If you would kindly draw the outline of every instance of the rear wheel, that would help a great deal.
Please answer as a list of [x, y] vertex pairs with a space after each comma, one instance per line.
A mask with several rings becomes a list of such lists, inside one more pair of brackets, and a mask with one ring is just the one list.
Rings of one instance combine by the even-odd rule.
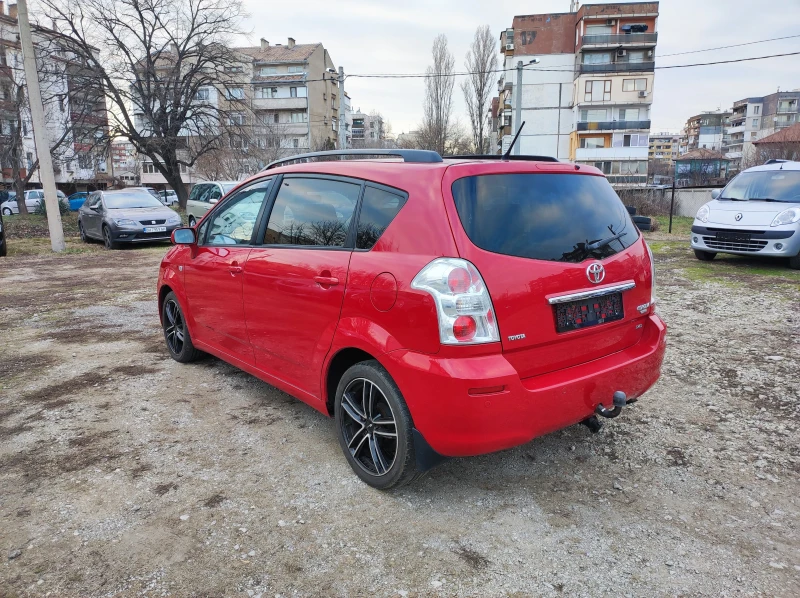
[[412, 434], [412, 422], [409, 410], [397, 386], [389, 374], [377, 361], [372, 360], [356, 364], [347, 370], [338, 385], [335, 401], [335, 417], [340, 445], [350, 466], [363, 481], [374, 488], [384, 490], [406, 484], [418, 477]]
[[710, 252], [699, 250], [694, 250], [695, 255], [698, 260], [705, 261], [710, 261], [714, 259], [716, 255], [716, 252]]
[[80, 220], [78, 224], [79, 228], [79, 232], [80, 238], [82, 242], [86, 243], [90, 242], [86, 234], [83, 226]]
[[114, 241], [111, 236], [111, 232], [107, 226], [103, 226], [102, 232], [103, 236], [104, 245], [106, 249], [113, 250], [118, 248], [119, 244]]
[[188, 221], [189, 226], [193, 228], [196, 226], [196, 221], [194, 217], [193, 216], [189, 216]]
[[162, 323], [166, 344], [172, 358], [180, 363], [187, 363], [197, 360], [203, 353], [195, 348], [192, 342], [181, 307], [173, 291], [165, 296], [162, 309]]

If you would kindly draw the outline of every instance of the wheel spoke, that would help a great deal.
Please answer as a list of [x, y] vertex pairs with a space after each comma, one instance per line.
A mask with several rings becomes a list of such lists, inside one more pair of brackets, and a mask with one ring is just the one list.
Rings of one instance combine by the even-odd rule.
[[[366, 427], [362, 425], [360, 429], [356, 431], [351, 439], [348, 444], [348, 448], [352, 449], [353, 445], [356, 444], [360, 445], [363, 440], [362, 433], [365, 433]], [[357, 443], [357, 441], [361, 436], [361, 441]]]
[[387, 432], [379, 430], [374, 430], [373, 434], [378, 436], [394, 438], [397, 438], [397, 434], [394, 432]]
[[175, 335], [179, 341], [183, 342], [184, 338], [184, 335], [182, 330], [178, 328], [176, 328], [175, 331]]
[[175, 323], [175, 315], [174, 311], [175, 307], [173, 303], [169, 302], [166, 307], [165, 313], [170, 324], [174, 327]]
[[371, 416], [370, 410], [368, 412], [368, 402], [367, 398], [368, 392], [367, 390], [369, 382], [367, 380], [363, 380], [362, 385], [362, 413], [364, 413], [366, 418]]
[[366, 441], [368, 440], [369, 436], [366, 434], [364, 434], [355, 449], [350, 449], [351, 451], [351, 455], [355, 458]]
[[372, 424], [379, 425], [395, 425], [395, 421], [394, 420], [390, 420], [374, 419]]
[[374, 435], [369, 435], [369, 446], [372, 459], [378, 474], [382, 474], [386, 472], [389, 467]]
[[346, 391], [343, 395], [343, 399], [342, 406], [354, 420], [361, 424], [366, 419], [366, 415], [364, 412], [360, 411], [356, 404], [348, 392]]

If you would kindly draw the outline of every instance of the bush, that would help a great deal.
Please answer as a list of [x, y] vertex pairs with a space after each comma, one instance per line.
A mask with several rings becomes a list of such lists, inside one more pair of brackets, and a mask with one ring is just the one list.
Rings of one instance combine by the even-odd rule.
[[[70, 210], [68, 201], [62, 198], [59, 198], [59, 210], [61, 215], [67, 214]], [[43, 199], [34, 211], [34, 214], [41, 215], [47, 215], [46, 203]]]
[[671, 198], [671, 189], [618, 189], [617, 193], [625, 206], [631, 206], [636, 208], [636, 214], [643, 216], [657, 216], [669, 214]]

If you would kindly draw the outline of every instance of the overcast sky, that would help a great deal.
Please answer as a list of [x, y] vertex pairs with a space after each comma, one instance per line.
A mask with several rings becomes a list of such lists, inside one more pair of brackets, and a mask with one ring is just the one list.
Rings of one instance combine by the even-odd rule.
[[[570, 0], [451, 0], [321, 0], [283, 1], [243, 0], [251, 18], [247, 24], [253, 46], [262, 37], [273, 43], [285, 43], [290, 35], [299, 43], [322, 42], [337, 66], [343, 66], [346, 73], [423, 73], [430, 62], [431, 43], [436, 35], [444, 32], [456, 61], [456, 70], [463, 70], [464, 58], [477, 26], [488, 24], [499, 43], [500, 31], [511, 26], [514, 15], [569, 11]], [[716, 51], [658, 58], [662, 55], [800, 34], [800, 0], [661, 0], [658, 27], [657, 67], [800, 51], [800, 37]], [[688, 117], [702, 111], [728, 108], [738, 99], [800, 88], [800, 55], [743, 63], [656, 71], [651, 131], [679, 132]], [[355, 109], [380, 111], [391, 124], [394, 135], [412, 129], [421, 120], [424, 83], [422, 79], [385, 80], [349, 78], [345, 84]], [[468, 121], [459, 84], [460, 76], [454, 89], [455, 115], [466, 125]], [[608, 3], [598, 0], [590, 4]]]

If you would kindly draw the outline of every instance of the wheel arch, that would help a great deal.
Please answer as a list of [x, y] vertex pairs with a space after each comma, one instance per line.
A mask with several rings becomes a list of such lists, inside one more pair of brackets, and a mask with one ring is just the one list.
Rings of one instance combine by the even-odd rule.
[[158, 307], [159, 319], [163, 322], [163, 305], [166, 295], [174, 291], [169, 284], [162, 284], [159, 290], [158, 295]]
[[358, 363], [366, 361], [375, 360], [380, 361], [376, 356], [362, 349], [354, 347], [346, 347], [337, 351], [329, 361], [325, 373], [325, 378], [323, 388], [325, 404], [329, 415], [333, 417], [334, 411], [334, 403], [336, 394], [336, 390], [341, 379], [347, 370]]

